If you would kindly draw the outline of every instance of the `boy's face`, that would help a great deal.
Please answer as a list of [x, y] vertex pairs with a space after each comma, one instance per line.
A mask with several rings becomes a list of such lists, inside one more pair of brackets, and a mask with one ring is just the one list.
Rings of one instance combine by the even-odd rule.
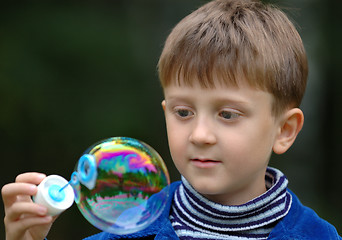
[[179, 171], [197, 191], [212, 201], [226, 205], [237, 205], [245, 203], [265, 192], [265, 173], [272, 150], [281, 126], [280, 121], [271, 114], [272, 94], [246, 86], [236, 87], [219, 86], [212, 89], [205, 89], [197, 85], [191, 87], [171, 85], [164, 89], [165, 99], [162, 104], [164, 109], [170, 150], [174, 163]]

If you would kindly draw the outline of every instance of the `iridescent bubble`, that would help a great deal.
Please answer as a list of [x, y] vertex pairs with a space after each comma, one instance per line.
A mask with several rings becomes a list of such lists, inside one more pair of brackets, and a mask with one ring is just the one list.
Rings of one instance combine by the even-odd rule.
[[144, 229], [158, 218], [162, 212], [168, 197], [169, 175], [164, 162], [157, 152], [147, 144], [135, 139], [124, 137], [116, 137], [104, 140], [91, 146], [81, 157], [76, 165], [76, 169], [71, 178], [71, 184], [75, 193], [75, 201], [79, 209], [85, 218], [94, 226], [104, 231], [116, 234], [128, 234]]

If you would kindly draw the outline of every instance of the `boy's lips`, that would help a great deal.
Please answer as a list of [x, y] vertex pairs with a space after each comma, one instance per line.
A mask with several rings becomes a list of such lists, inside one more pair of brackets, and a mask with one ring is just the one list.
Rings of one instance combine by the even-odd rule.
[[193, 158], [194, 159], [190, 159], [190, 162], [195, 166], [199, 168], [209, 168], [214, 167], [221, 163], [221, 161], [219, 161], [211, 159], [207, 159]]

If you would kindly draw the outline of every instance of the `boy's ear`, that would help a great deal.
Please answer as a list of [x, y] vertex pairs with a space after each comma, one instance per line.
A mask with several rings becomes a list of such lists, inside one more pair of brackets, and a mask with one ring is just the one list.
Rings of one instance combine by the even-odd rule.
[[281, 119], [279, 132], [273, 146], [273, 151], [277, 154], [281, 154], [286, 152], [291, 146], [294, 142], [298, 134], [302, 128], [303, 127], [304, 119], [304, 115], [302, 111], [298, 108], [292, 108], [284, 113], [283, 118]]
[[166, 104], [164, 99], [161, 104], [164, 111], [165, 111], [165, 104]]

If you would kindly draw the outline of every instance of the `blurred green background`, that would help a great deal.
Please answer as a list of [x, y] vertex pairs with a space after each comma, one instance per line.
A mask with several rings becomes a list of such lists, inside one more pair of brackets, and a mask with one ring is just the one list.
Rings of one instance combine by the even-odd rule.
[[[178, 180], [179, 176], [175, 169], [169, 156], [161, 102], [163, 98], [157, 75], [156, 66], [165, 38], [176, 23], [193, 10], [207, 1], [195, 0], [117, 0], [113, 1], [20, 1], [3, 3], [0, 9], [0, 94], [1, 186], [14, 180], [19, 173], [33, 171], [56, 174], [69, 178], [78, 159], [86, 148], [99, 140], [114, 136], [129, 136], [145, 141], [156, 149], [163, 157], [169, 169], [172, 180]], [[341, 73], [341, 15], [338, 11], [337, 1], [302, 0], [278, 0], [276, 4], [287, 9], [290, 17], [297, 23], [308, 53], [310, 69], [308, 89], [302, 106], [305, 114], [305, 126], [292, 149], [282, 156], [274, 156], [270, 165], [280, 168], [289, 178], [291, 189], [295, 191], [303, 203], [315, 209], [319, 215], [334, 224], [342, 234], [342, 181], [340, 175], [342, 169], [341, 152], [342, 92]], [[57, 219], [49, 235], [49, 239], [80, 239], [99, 231], [85, 220], [75, 205]], [[4, 238], [4, 227], [1, 223], [0, 234]], [[3, 207], [0, 213], [4, 217]]]

